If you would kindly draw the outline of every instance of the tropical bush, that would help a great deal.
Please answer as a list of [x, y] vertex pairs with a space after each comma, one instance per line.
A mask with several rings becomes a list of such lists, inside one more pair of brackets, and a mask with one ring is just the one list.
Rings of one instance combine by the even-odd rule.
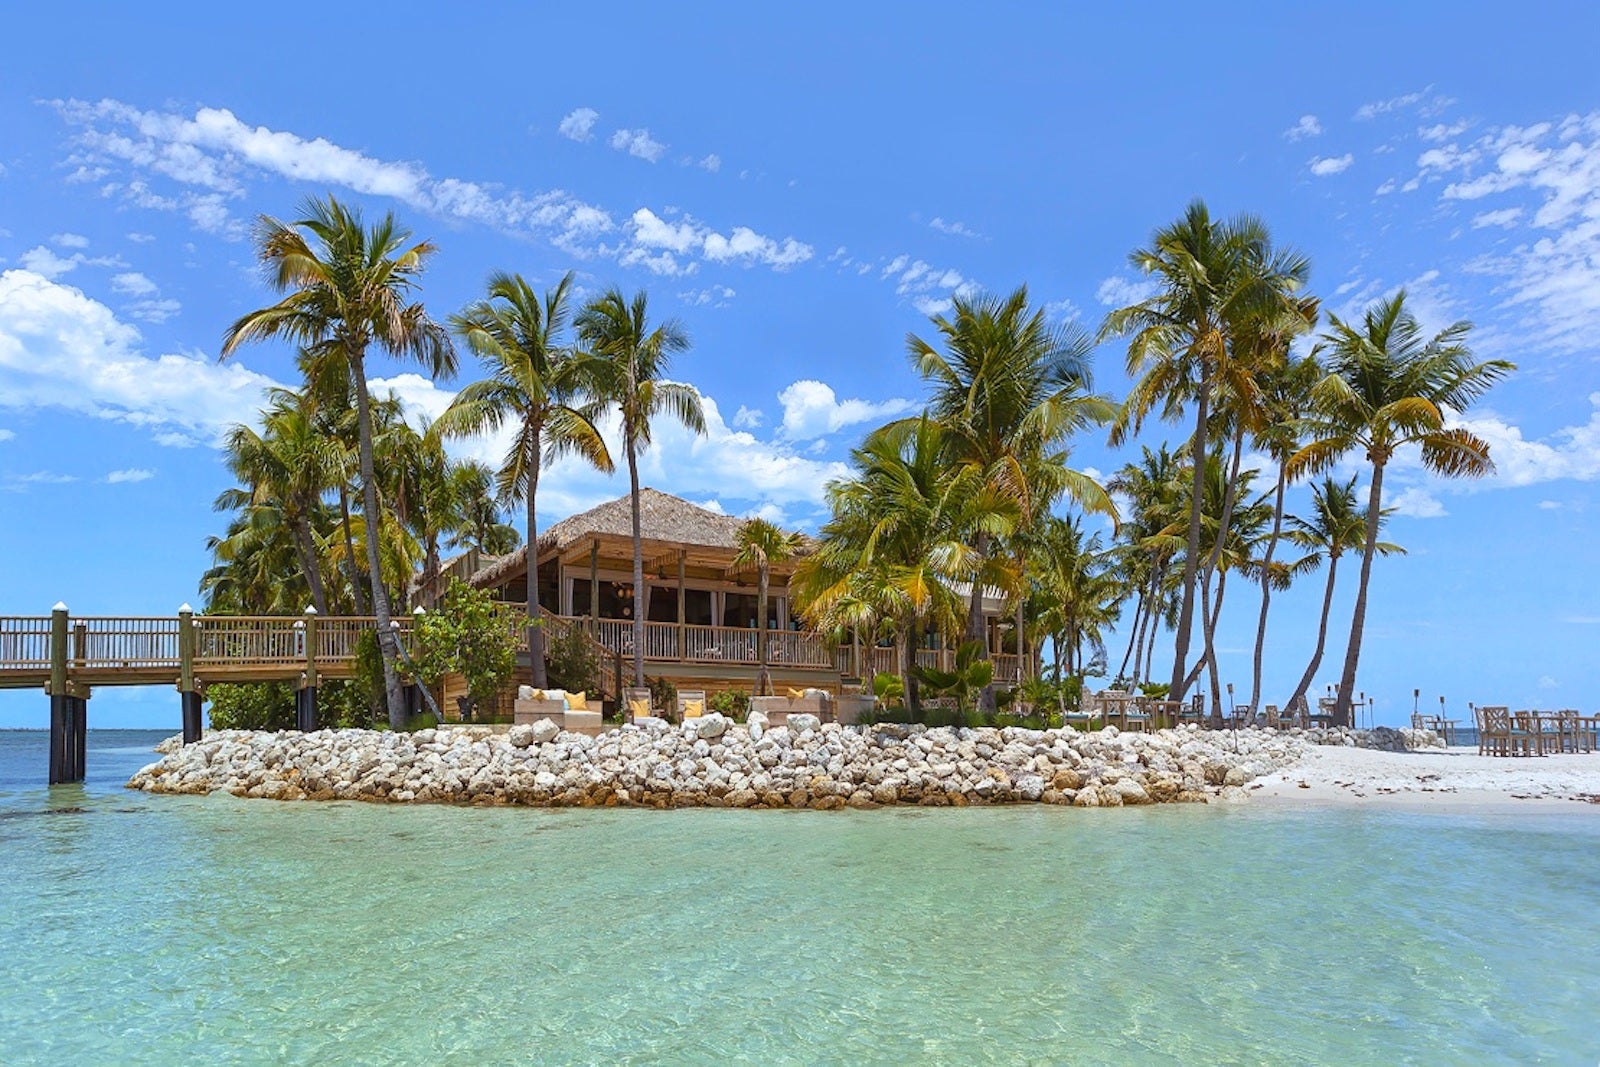
[[584, 634], [574, 626], [561, 635], [548, 638], [545, 650], [548, 687], [573, 692], [593, 692], [599, 690], [603, 667], [598, 655]]
[[748, 692], [738, 689], [721, 691], [709, 697], [709, 709], [727, 716], [738, 722], [745, 722], [748, 715], [751, 697]]
[[472, 709], [492, 704], [506, 687], [515, 669], [519, 617], [514, 608], [494, 600], [487, 592], [454, 580], [434, 612], [419, 615], [415, 633], [416, 652], [414, 657], [418, 678], [427, 685], [437, 685], [447, 674], [459, 673], [464, 679]]

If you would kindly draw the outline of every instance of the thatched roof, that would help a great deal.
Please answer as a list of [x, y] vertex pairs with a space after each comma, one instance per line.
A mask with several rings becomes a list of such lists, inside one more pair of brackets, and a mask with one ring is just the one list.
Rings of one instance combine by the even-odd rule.
[[[641, 535], [644, 542], [663, 545], [735, 550], [737, 533], [745, 520], [709, 510], [672, 495], [647, 487], [640, 490]], [[569, 517], [549, 527], [539, 538], [538, 553], [541, 557], [552, 550], [558, 552], [596, 535], [632, 539], [631, 496], [624, 495], [589, 510]], [[472, 575], [472, 584], [479, 587], [499, 584], [507, 578], [527, 570], [527, 547], [523, 546], [511, 554], [502, 557]]]

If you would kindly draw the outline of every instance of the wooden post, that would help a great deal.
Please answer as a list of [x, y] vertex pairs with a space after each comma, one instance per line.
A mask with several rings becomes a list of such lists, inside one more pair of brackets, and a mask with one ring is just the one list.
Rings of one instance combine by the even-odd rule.
[[591, 540], [590, 565], [590, 634], [598, 637], [598, 626], [599, 612], [598, 605], [599, 593], [598, 560], [599, 550], [598, 537]]
[[678, 553], [677, 610], [677, 659], [688, 660], [686, 636], [686, 592], [685, 587], [686, 565], [686, 552], [681, 548]]
[[51, 678], [48, 690], [50, 698], [51, 716], [48, 780], [50, 785], [80, 782], [84, 778], [86, 739], [86, 706], [89, 690], [74, 683], [69, 676], [69, 660], [83, 661], [86, 656], [86, 626], [80, 622], [74, 630], [75, 647], [69, 651], [69, 619], [67, 605], [59, 603], [52, 609], [51, 644]]
[[178, 614], [178, 650], [180, 666], [179, 690], [183, 744], [197, 743], [202, 737], [202, 701], [195, 684], [194, 669], [195, 647], [193, 613], [192, 608], [186, 603], [180, 606]]
[[303, 628], [305, 665], [302, 685], [296, 692], [296, 728], [302, 732], [314, 732], [317, 728], [317, 702], [319, 681], [316, 660], [318, 641], [317, 627], [318, 615], [314, 607], [307, 606], [303, 622], [297, 622], [297, 628]]

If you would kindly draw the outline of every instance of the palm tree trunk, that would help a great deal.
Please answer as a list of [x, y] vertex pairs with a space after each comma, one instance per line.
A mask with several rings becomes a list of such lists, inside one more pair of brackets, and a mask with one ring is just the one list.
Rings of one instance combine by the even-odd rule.
[[538, 534], [536, 510], [536, 496], [542, 457], [539, 427], [535, 427], [531, 437], [528, 484], [526, 503], [527, 543], [527, 590], [528, 644], [533, 687], [541, 690], [547, 687], [548, 681], [543, 627], [540, 609], [537, 572]]
[[914, 719], [919, 709], [917, 682], [912, 667], [914, 655], [912, 649], [913, 622], [906, 622], [896, 628], [896, 649], [909, 718]]
[[1179, 621], [1175, 636], [1174, 660], [1168, 699], [1182, 700], [1187, 688], [1186, 676], [1187, 660], [1193, 619], [1200, 544], [1204, 474], [1211, 381], [1208, 369], [1203, 371], [1197, 390], [1196, 422], [1190, 448], [1193, 470], [1189, 520], [1182, 583], [1183, 589]]
[[[1222, 507], [1218, 522], [1217, 535], [1200, 576], [1200, 582], [1203, 588], [1209, 585], [1212, 575], [1216, 572], [1230, 533], [1230, 525], [1237, 497], [1238, 477], [1242, 459], [1244, 431], [1241, 424], [1235, 431], [1228, 475], [1224, 488]], [[1202, 618], [1202, 625], [1206, 656], [1211, 656], [1214, 664], [1213, 628], [1206, 625], [1206, 621]], [[1219, 579], [1219, 610], [1220, 602], [1221, 583]]]
[[348, 486], [341, 483], [339, 488], [342, 532], [345, 548], [345, 563], [357, 615], [364, 616], [369, 613], [366, 594], [362, 588], [361, 573], [354, 544], [350, 518], [351, 516]]
[[1276, 491], [1273, 527], [1263, 559], [1261, 583], [1262, 597], [1254, 649], [1251, 694], [1250, 699], [1252, 708], [1259, 707], [1264, 646], [1271, 594], [1271, 568], [1276, 546], [1280, 537], [1287, 480], [1286, 472], [1280, 462]]
[[1159, 587], [1164, 578], [1164, 571], [1159, 574], [1154, 587], [1158, 590], [1157, 599], [1148, 616], [1148, 636], [1144, 651], [1144, 671], [1143, 680], [1147, 682], [1153, 680], [1154, 666], [1154, 652], [1159, 635], [1162, 618], [1162, 599], [1159, 594]]
[[1363, 634], [1370, 573], [1375, 554], [1381, 513], [1381, 497], [1384, 463], [1375, 461], [1366, 522], [1366, 534], [1357, 593], [1349, 641], [1334, 713], [1334, 725], [1350, 726], [1354, 690]]
[[1012, 687], [1019, 686], [1025, 679], [1024, 673], [1025, 653], [1025, 602], [1020, 596], [1015, 612], [1016, 666], [1016, 677]]
[[625, 443], [629, 470], [631, 498], [633, 606], [632, 635], [633, 649], [634, 683], [635, 687], [644, 686], [643, 650], [644, 634], [644, 596], [642, 554], [642, 535], [640, 505], [640, 495], [635, 444], [631, 438]]
[[1325, 647], [1328, 621], [1335, 584], [1338, 555], [1330, 555], [1329, 570], [1322, 604], [1317, 641], [1312, 657], [1294, 693], [1286, 705], [1289, 709], [1295, 708], [1306, 695], [1322, 660]]
[[[1143, 623], [1144, 607], [1144, 590], [1140, 589], [1138, 593], [1128, 646], [1116, 676], [1118, 678], [1126, 678], [1129, 664], [1138, 645]], [[1133, 669], [1137, 670], [1136, 662]]]
[[371, 416], [368, 389], [364, 371], [364, 353], [357, 351], [350, 354], [352, 375], [356, 387], [360, 468], [363, 485], [363, 513], [367, 531], [366, 542], [372, 601], [382, 662], [388, 719], [391, 729], [402, 730], [406, 724], [404, 700], [396, 664], [397, 654], [397, 636], [391, 625], [390, 604], [382, 576], [380, 546], [382, 519], [378, 498], [373, 449]]
[[325, 591], [321, 577], [320, 566], [309, 526], [303, 518], [291, 523], [297, 552], [300, 558], [302, 568], [306, 575], [312, 604], [320, 615], [326, 617], [329, 613]]

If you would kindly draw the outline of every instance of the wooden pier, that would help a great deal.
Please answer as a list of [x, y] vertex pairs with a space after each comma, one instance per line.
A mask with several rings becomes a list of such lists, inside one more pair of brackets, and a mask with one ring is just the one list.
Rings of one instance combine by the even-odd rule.
[[[50, 784], [83, 780], [87, 702], [96, 686], [171, 685], [179, 692], [184, 743], [200, 739], [203, 693], [209, 684], [287, 681], [297, 685], [297, 724], [302, 731], [316, 729], [316, 693], [320, 680], [353, 677], [361, 635], [375, 630], [376, 620], [370, 617], [320, 617], [310, 609], [302, 617], [196, 615], [186, 605], [174, 616], [73, 616], [59, 603], [49, 616], [0, 616], [0, 689], [42, 689], [51, 699]], [[397, 618], [392, 622], [403, 642], [410, 636], [411, 618]]]

